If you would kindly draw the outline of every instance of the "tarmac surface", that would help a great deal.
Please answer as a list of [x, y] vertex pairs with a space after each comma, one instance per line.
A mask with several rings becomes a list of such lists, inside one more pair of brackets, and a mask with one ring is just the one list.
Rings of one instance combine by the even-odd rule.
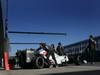
[[88, 64], [84, 64], [76, 66], [77, 65], [71, 64], [70, 64], [67, 66], [54, 68], [50, 68], [38, 69], [17, 69], [8, 71], [2, 70], [0, 70], [0, 75], [100, 75], [100, 63], [96, 63], [92, 65], [90, 63]]

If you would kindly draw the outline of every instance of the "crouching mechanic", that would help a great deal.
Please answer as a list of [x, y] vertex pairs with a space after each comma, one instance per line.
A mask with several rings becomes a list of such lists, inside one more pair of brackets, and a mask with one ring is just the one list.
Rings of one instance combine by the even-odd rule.
[[44, 43], [40, 43], [40, 47], [36, 50], [38, 51], [42, 49], [46, 51], [47, 53], [48, 51], [47, 57], [46, 55], [48, 62], [49, 60], [50, 55], [51, 55], [53, 60], [54, 60], [55, 64], [54, 67], [58, 66], [57, 65], [57, 62], [54, 54], [55, 52], [54, 44], [51, 44], [51, 46], [47, 45]]

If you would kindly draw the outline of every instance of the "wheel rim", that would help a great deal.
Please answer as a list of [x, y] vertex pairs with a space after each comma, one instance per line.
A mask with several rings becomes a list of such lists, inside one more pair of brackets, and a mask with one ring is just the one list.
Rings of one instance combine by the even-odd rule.
[[37, 67], [38, 68], [43, 68], [44, 66], [44, 59], [42, 57], [38, 57], [36, 61]]
[[41, 66], [43, 65], [43, 60], [44, 59], [40, 58], [38, 60], [38, 65]]

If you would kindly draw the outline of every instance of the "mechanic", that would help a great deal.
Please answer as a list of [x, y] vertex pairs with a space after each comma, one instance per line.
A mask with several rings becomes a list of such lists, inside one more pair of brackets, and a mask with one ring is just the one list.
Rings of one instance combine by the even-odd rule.
[[57, 65], [57, 62], [55, 57], [55, 53], [56, 53], [54, 44], [51, 44], [49, 51], [50, 49], [50, 51], [47, 57], [49, 58], [51, 54], [53, 61], [54, 59], [55, 64], [54, 67], [58, 66]]
[[58, 55], [63, 56], [61, 55], [65, 55], [64, 50], [64, 48], [61, 44], [61, 42], [59, 42], [57, 47], [56, 50], [58, 54]]
[[44, 43], [40, 43], [40, 47], [36, 50], [38, 51], [42, 49], [46, 51], [47, 52], [49, 52], [48, 46]]
[[44, 43], [40, 43], [40, 48], [37, 49], [37, 51], [41, 50], [41, 49], [45, 50], [48, 54], [47, 55], [47, 59], [49, 62], [49, 58], [51, 54], [53, 61], [54, 59], [55, 65], [52, 67], [56, 67], [57, 66], [57, 62], [54, 54], [55, 50], [54, 44], [51, 44], [51, 46], [47, 45]]
[[94, 64], [94, 59], [96, 47], [96, 41], [95, 41], [93, 36], [91, 34], [89, 37], [88, 46], [89, 52], [89, 56], [91, 64]]

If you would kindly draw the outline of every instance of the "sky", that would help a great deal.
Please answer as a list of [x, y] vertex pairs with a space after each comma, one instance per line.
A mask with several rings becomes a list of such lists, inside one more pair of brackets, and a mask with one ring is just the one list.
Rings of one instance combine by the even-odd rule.
[[[95, 36], [99, 36], [100, 34], [100, 0], [8, 0], [8, 30], [11, 31], [24, 31], [41, 32], [62, 32], [67, 33], [67, 36], [63, 36], [45, 35], [31, 35], [23, 34], [25, 35], [17, 34], [8, 34], [9, 36], [10, 42], [47, 42], [45, 43], [50, 44], [54, 43], [57, 47], [57, 43], [60, 42], [63, 44], [61, 45], [67, 45], [83, 40], [88, 39], [89, 35], [91, 34]], [[11, 45], [10, 55], [14, 55], [18, 48], [19, 49], [33, 48], [37, 48], [40, 46], [38, 45]]]

